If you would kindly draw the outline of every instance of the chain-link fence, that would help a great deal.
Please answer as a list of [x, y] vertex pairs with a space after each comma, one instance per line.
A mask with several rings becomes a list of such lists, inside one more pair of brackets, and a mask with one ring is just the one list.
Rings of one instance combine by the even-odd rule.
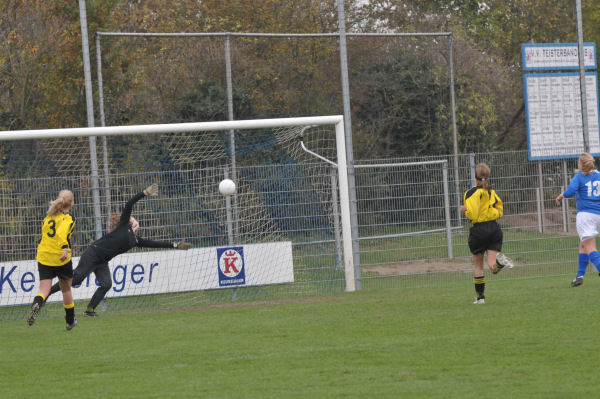
[[[361, 161], [356, 164], [370, 166], [356, 169], [358, 211], [359, 215], [360, 257], [363, 281], [366, 287], [394, 286], [398, 284], [410, 284], [461, 278], [471, 278], [473, 267], [467, 242], [470, 223], [459, 211], [464, 192], [474, 184], [474, 169], [477, 163], [486, 162], [492, 169], [491, 182], [504, 203], [504, 217], [499, 221], [504, 231], [504, 252], [516, 261], [517, 267], [493, 278], [514, 278], [575, 273], [578, 240], [575, 229], [575, 199], [564, 201], [561, 207], [556, 206], [555, 199], [565, 188], [576, 169], [576, 160], [560, 160], [528, 161], [527, 151], [468, 154], [459, 155], [456, 163], [453, 155], [412, 158]], [[450, 193], [444, 194], [446, 184]], [[443, 164], [448, 166], [446, 175]]]
[[[380, 160], [363, 160], [355, 162], [359, 255], [363, 289], [395, 288], [472, 282], [473, 265], [467, 242], [470, 224], [459, 211], [463, 193], [473, 185], [474, 169], [477, 163], [486, 162], [492, 168], [491, 181], [504, 203], [504, 215], [500, 222], [504, 232], [504, 252], [516, 261], [516, 266], [497, 275], [489, 274], [489, 280], [523, 278], [575, 273], [578, 248], [578, 238], [575, 231], [575, 200], [565, 200], [559, 208], [554, 201], [575, 172], [576, 160], [528, 161], [527, 151], [468, 154]], [[344, 273], [341, 260], [339, 228], [334, 228], [338, 220], [335, 173], [323, 174], [322, 184], [323, 204], [332, 204], [332, 210], [327, 213], [330, 227], [319, 230], [311, 213], [317, 211], [314, 204], [308, 204], [308, 193], [314, 191], [317, 182], [314, 172], [307, 181], [308, 188], [301, 187], [297, 182], [284, 190], [269, 177], [270, 191], [285, 193], [285, 204], [303, 207], [299, 215], [288, 213], [284, 221], [292, 227], [280, 232], [291, 242], [294, 261], [294, 283], [241, 289], [232, 292], [222, 290], [193, 291], [182, 295], [159, 296], [142, 294], [126, 299], [108, 297], [114, 310], [147, 307], [174, 306], [181, 303], [205, 303], [273, 299], [302, 295], [319, 296], [344, 291]], [[15, 270], [14, 259], [31, 259], [38, 235], [34, 228], [20, 233], [14, 226], [37, 225], [39, 218], [25, 217], [15, 212], [3, 226], [7, 244], [4, 250], [1, 283], [6, 290], [23, 289], [22, 296], [31, 297], [34, 286], [33, 273], [25, 280]], [[153, 217], [154, 211], [145, 212], [141, 204], [138, 210], [145, 214], [146, 229], [161, 238], [165, 228], [174, 228], [199, 247], [213, 244], [204, 242], [191, 230], [206, 227], [209, 214], [202, 196], [194, 195], [181, 197], [182, 205], [165, 213], [161, 221]], [[70, 182], [80, 199], [78, 209], [89, 206], [88, 186], [81, 177]], [[175, 187], [189, 188], [189, 175], [174, 183], [164, 177], [161, 181], [166, 196]], [[17, 209], [43, 214], [43, 206], [31, 207], [35, 197], [28, 194], [26, 205]], [[27, 308], [9, 308], [0, 318], [20, 317]], [[262, 201], [273, 209], [279, 209], [264, 196], [251, 202], [248, 209], [256, 209]], [[3, 190], [14, 190], [19, 180], [6, 179]], [[241, 186], [250, 187], [259, 181], [256, 176], [250, 176]], [[92, 232], [90, 223], [83, 223], [79, 235]], [[189, 214], [188, 223], [181, 223], [176, 214]], [[140, 182], [127, 184], [128, 190], [144, 185]], [[200, 186], [207, 183], [205, 178], [192, 180]], [[43, 181], [35, 177], [34, 193]], [[302, 217], [311, 222], [301, 226], [297, 223]], [[149, 176], [147, 170], [138, 177], [143, 180]], [[248, 219], [239, 215], [240, 220], [248, 224]], [[290, 195], [296, 192], [301, 193], [297, 198]], [[189, 208], [192, 202], [199, 208]]]

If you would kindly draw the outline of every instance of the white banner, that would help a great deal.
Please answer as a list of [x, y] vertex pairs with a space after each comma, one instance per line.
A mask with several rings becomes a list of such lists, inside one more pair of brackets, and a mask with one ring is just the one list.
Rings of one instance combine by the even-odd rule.
[[[522, 46], [522, 60], [523, 70], [556, 70], [579, 69], [578, 43], [524, 43]], [[596, 69], [596, 48], [595, 43], [584, 43], [584, 64], [585, 68]]]
[[[196, 248], [185, 251], [174, 250], [128, 253], [117, 256], [109, 263], [113, 284], [106, 297], [117, 297], [226, 288], [287, 283], [294, 281], [292, 250], [291, 242], [282, 242], [224, 247]], [[37, 261], [0, 262], [0, 306], [29, 304], [39, 289]], [[98, 286], [92, 273], [77, 287], [73, 288], [74, 300], [89, 300]], [[60, 292], [51, 296], [50, 301], [62, 301], [62, 296]], [[77, 266], [79, 258], [73, 258], [73, 267]]]

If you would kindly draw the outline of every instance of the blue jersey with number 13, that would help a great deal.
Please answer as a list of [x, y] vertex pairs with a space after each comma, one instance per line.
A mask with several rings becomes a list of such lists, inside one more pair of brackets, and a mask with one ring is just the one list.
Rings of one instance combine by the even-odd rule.
[[563, 194], [564, 197], [571, 197], [576, 194], [577, 202], [577, 212], [588, 212], [600, 215], [600, 172], [593, 170], [589, 174], [579, 173], [573, 177], [567, 189]]

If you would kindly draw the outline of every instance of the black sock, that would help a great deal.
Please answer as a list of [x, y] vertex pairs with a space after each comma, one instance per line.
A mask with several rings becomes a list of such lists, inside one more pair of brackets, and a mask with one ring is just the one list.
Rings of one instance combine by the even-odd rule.
[[74, 307], [70, 307], [72, 308], [65, 308], [65, 312], [66, 314], [65, 319], [68, 324], [72, 324], [74, 321], [74, 316], [75, 312], [74, 311]]
[[44, 301], [44, 297], [42, 295], [38, 294], [34, 297], [34, 299], [32, 305], [36, 303], [38, 303], [41, 309], [42, 305], [43, 307]]
[[475, 289], [477, 296], [478, 299], [485, 298], [484, 296], [485, 286], [485, 276], [481, 275], [483, 276], [476, 276], [474, 277]]

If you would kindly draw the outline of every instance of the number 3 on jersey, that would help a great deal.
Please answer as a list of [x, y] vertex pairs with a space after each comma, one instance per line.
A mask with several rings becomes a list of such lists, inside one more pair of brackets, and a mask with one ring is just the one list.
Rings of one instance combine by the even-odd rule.
[[49, 220], [48, 223], [50, 227], [50, 232], [49, 232], [46, 234], [50, 237], [54, 237], [56, 234], [56, 221], [54, 220]]

